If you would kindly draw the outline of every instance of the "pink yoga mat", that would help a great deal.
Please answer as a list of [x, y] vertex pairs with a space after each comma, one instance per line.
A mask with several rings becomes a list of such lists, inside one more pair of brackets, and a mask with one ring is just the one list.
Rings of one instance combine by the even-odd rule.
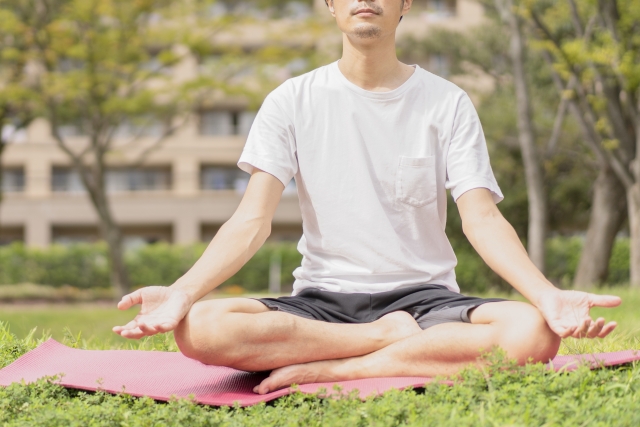
[[[223, 367], [205, 365], [187, 358], [180, 353], [168, 352], [121, 350], [82, 350], [69, 348], [51, 339], [0, 371], [0, 385], [7, 386], [14, 382], [24, 381], [29, 383], [45, 376], [63, 375], [58, 383], [66, 387], [92, 391], [100, 389], [112, 393], [125, 392], [134, 396], [147, 396], [157, 400], [167, 401], [173, 396], [181, 398], [191, 396], [199, 403], [219, 406], [236, 404], [247, 406], [274, 399], [292, 393], [291, 387], [263, 395], [257, 395], [251, 390], [267, 375], [263, 373], [250, 373]], [[300, 385], [298, 390], [304, 393], [315, 393], [322, 388], [326, 389], [328, 394], [347, 394], [357, 389], [361, 398], [380, 394], [392, 388], [401, 390], [410, 387], [421, 387], [433, 379], [422, 377], [398, 377], [394, 378], [374, 378], [339, 382], [340, 391], [334, 390], [334, 383], [320, 383]], [[617, 365], [640, 359], [640, 352], [631, 350], [614, 353], [556, 357], [553, 362], [553, 369], [574, 370], [582, 362], [591, 363], [592, 367]]]

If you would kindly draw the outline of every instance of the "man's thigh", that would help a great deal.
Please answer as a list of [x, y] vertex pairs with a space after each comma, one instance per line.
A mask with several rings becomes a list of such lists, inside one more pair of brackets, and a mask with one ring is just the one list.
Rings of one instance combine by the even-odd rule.
[[245, 322], [229, 321], [231, 316], [259, 314], [270, 310], [258, 301], [247, 298], [226, 298], [224, 299], [214, 299], [202, 301], [195, 303], [185, 317], [178, 325], [174, 332], [175, 339], [181, 351], [189, 357], [198, 359], [199, 353], [211, 351], [217, 345], [228, 345], [235, 339], [242, 335], [237, 333], [238, 327], [242, 328]]
[[544, 320], [539, 310], [531, 304], [517, 301], [501, 301], [499, 302], [492, 302], [480, 305], [469, 312], [469, 318], [472, 324], [494, 324], [498, 323], [511, 324], [516, 324], [523, 321], [534, 322], [539, 322]]
[[473, 324], [490, 326], [493, 343], [506, 351], [508, 357], [516, 359], [520, 365], [530, 361], [539, 362], [546, 362], [556, 355], [561, 341], [560, 337], [551, 330], [541, 313], [536, 307], [528, 303], [513, 301], [502, 301], [504, 302], [487, 303], [476, 308], [470, 315], [470, 319]]
[[198, 302], [192, 306], [188, 316], [191, 320], [203, 318], [207, 318], [212, 320], [228, 313], [237, 313], [254, 314], [268, 312], [269, 308], [257, 300], [248, 298], [222, 298], [218, 299], [212, 299]]

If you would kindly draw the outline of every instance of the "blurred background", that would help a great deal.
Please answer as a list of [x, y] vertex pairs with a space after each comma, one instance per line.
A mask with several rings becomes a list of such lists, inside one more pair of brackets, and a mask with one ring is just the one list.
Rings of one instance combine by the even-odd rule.
[[[337, 60], [341, 54], [341, 35], [322, 0], [0, 0], [0, 318], [22, 333], [35, 326], [54, 329], [80, 321], [108, 331], [119, 315], [130, 319], [131, 313], [113, 313], [113, 300], [137, 287], [171, 284], [191, 266], [240, 201], [249, 177], [235, 166], [253, 120], [265, 96], [285, 80]], [[627, 287], [640, 285], [640, 223], [640, 171], [637, 148], [640, 143], [640, 40], [640, 10], [634, 1], [462, 0], [414, 0], [411, 11], [402, 20], [397, 33], [398, 58], [456, 83], [470, 94], [483, 124], [495, 174], [506, 198], [498, 207], [516, 229], [536, 265], [560, 288]], [[295, 245], [303, 230], [294, 181], [285, 189], [268, 242], [242, 270], [216, 290], [216, 296], [289, 292], [300, 257]], [[463, 293], [508, 293], [510, 287], [490, 271], [465, 240], [454, 203], [450, 202], [447, 231], [458, 257], [457, 277]], [[94, 313], [94, 318], [73, 317], [80, 309]]]

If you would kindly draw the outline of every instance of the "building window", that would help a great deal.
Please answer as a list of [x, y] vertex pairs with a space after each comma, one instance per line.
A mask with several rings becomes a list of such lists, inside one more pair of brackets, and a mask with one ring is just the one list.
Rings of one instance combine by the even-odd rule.
[[455, 14], [456, 9], [457, 5], [457, 0], [413, 0], [412, 7], [428, 10], [435, 13], [441, 13], [450, 15]]
[[297, 195], [297, 189], [296, 184], [294, 179], [292, 179], [285, 187], [283, 191], [283, 195], [286, 196]]
[[23, 192], [25, 185], [25, 177], [23, 168], [7, 168], [2, 171], [2, 192], [9, 193]]
[[249, 131], [252, 125], [257, 113], [250, 111], [243, 111], [238, 113], [237, 130], [237, 134], [240, 135], [245, 136], [249, 134]]
[[108, 192], [137, 191], [157, 191], [170, 190], [171, 186], [171, 172], [169, 168], [122, 168], [120, 169], [114, 169], [106, 171], [106, 188]]
[[27, 142], [28, 138], [26, 129], [22, 127], [18, 128], [11, 123], [0, 126], [1, 135], [1, 139], [7, 143], [22, 143]]
[[75, 123], [68, 123], [62, 124], [58, 126], [58, 133], [61, 138], [65, 139], [71, 137], [77, 137], [86, 136], [88, 133], [84, 126], [81, 123], [77, 122]]
[[24, 242], [24, 231], [23, 227], [10, 227], [6, 228], [0, 227], [0, 246], [8, 245], [15, 242]]
[[200, 116], [200, 132], [202, 135], [213, 136], [247, 135], [255, 117], [256, 113], [248, 111], [236, 111], [214, 110], [203, 111]]
[[83, 193], [85, 189], [79, 174], [75, 171], [69, 168], [61, 167], [54, 167], [52, 171], [52, 192], [77, 193]]
[[126, 119], [119, 123], [114, 132], [114, 137], [119, 138], [153, 137], [157, 138], [161, 137], [167, 128], [167, 124], [157, 117], [146, 116], [148, 117], [142, 117]]
[[[106, 171], [105, 181], [106, 191], [111, 192], [150, 191], [158, 191], [169, 190], [171, 187], [171, 172], [169, 168], [119, 168]], [[80, 193], [85, 191], [84, 186], [78, 173], [69, 168], [59, 168], [57, 167], [53, 169], [52, 178], [52, 191], [56, 192], [75, 193]]]
[[204, 166], [201, 170], [201, 188], [204, 190], [234, 190], [239, 193], [244, 193], [248, 184], [250, 175], [236, 167], [230, 166]]
[[421, 14], [426, 20], [435, 22], [444, 19], [450, 18], [456, 15], [457, 5], [457, 0], [413, 0], [412, 8], [423, 11]]

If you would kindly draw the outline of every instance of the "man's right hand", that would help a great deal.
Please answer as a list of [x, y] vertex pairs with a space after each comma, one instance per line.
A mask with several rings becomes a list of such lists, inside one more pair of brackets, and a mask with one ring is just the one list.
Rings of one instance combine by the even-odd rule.
[[112, 330], [123, 337], [131, 339], [137, 339], [159, 333], [168, 332], [176, 328], [178, 324], [187, 314], [192, 304], [186, 292], [169, 287], [157, 286], [149, 286], [138, 290], [123, 297], [118, 304], [118, 309], [125, 310], [140, 303], [141, 309], [138, 315], [130, 322], [123, 326], [115, 326]]

